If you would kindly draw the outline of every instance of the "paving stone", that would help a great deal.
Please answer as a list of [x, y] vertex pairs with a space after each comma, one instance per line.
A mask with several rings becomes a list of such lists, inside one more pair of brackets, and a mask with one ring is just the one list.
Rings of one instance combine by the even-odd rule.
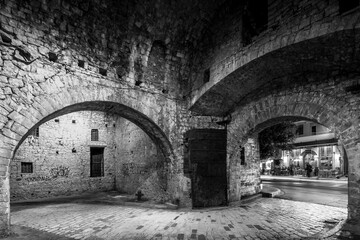
[[[316, 204], [277, 199], [260, 199], [248, 204], [249, 208], [235, 207], [224, 208], [220, 210], [188, 211], [178, 210], [174, 211], [166, 210], [138, 208], [115, 205], [96, 204], [96, 207], [88, 204], [72, 203], [48, 205], [19, 210], [12, 213], [12, 224], [25, 227], [41, 230], [64, 237], [79, 239], [97, 238], [102, 239], [176, 239], [180, 240], [187, 239], [298, 239], [319, 233], [327, 227], [326, 221], [340, 220], [347, 218], [347, 209]], [[209, 219], [209, 214], [219, 221], [215, 222]], [[99, 219], [106, 219], [109, 221], [99, 221]], [[227, 224], [220, 223], [227, 222]]]

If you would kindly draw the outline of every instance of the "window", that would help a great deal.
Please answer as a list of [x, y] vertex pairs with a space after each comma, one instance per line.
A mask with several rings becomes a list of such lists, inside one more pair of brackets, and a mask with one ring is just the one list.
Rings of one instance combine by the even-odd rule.
[[327, 147], [320, 147], [320, 156], [325, 156], [325, 148]]
[[313, 126], [311, 127], [312, 131], [312, 135], [316, 135], [316, 130], [317, 132], [316, 127], [317, 126]]
[[100, 177], [104, 176], [104, 148], [90, 148], [90, 177]]
[[21, 173], [33, 173], [33, 163], [31, 162], [21, 162]]
[[85, 66], [85, 61], [81, 60], [78, 60], [78, 65], [79, 67], [84, 68]]
[[333, 153], [333, 151], [331, 150], [333, 150], [332, 146], [327, 146], [326, 149], [326, 156], [331, 157], [332, 157]]
[[203, 82], [204, 84], [210, 81], [210, 69], [208, 69], [204, 71], [203, 80]]
[[241, 165], [245, 165], [245, 148], [243, 147], [241, 147], [240, 158], [241, 162], [240, 163]]
[[32, 135], [34, 137], [38, 138], [39, 136], [39, 127], [38, 127], [34, 129], [30, 135]]
[[91, 129], [91, 141], [98, 141], [99, 139], [98, 129]]
[[359, 0], [339, 0], [339, 10], [340, 14], [347, 12], [359, 6]]
[[107, 76], [107, 70], [103, 68], [99, 68], [99, 73], [104, 76]]
[[48, 56], [50, 61], [55, 62], [58, 60], [58, 57], [56, 53], [50, 52], [49, 51]]
[[301, 149], [295, 149], [293, 150], [294, 154], [294, 158], [297, 159], [299, 158], [301, 153]]
[[304, 126], [303, 125], [299, 125], [297, 128], [296, 133], [300, 136], [304, 134]]

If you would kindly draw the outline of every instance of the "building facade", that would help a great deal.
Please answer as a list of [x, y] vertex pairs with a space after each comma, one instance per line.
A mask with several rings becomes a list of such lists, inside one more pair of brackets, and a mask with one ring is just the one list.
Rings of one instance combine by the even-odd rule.
[[344, 160], [344, 154], [341, 146], [338, 145], [338, 141], [335, 137], [335, 134], [329, 129], [319, 124], [305, 121], [294, 122], [297, 127], [296, 132], [296, 137], [294, 140], [294, 149], [291, 151], [282, 151], [281, 156], [283, 162], [283, 166], [288, 167], [292, 165], [300, 168], [305, 169], [307, 162], [311, 165], [313, 170], [317, 167], [319, 171], [326, 170], [332, 170], [336, 172], [336, 174], [342, 174], [347, 173], [347, 166]]

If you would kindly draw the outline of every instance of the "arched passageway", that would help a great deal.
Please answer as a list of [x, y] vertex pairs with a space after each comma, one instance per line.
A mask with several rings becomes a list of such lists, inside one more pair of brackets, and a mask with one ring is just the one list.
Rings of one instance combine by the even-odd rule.
[[[3, 210], [7, 213], [4, 217], [3, 221], [4, 225], [10, 224], [9, 185], [9, 165], [21, 143], [25, 140], [32, 131], [45, 122], [68, 113], [83, 111], [99, 111], [119, 116], [124, 118], [130, 121], [143, 130], [156, 145], [163, 156], [164, 162], [161, 166], [165, 174], [171, 172], [171, 165], [176, 157], [171, 144], [167, 136], [155, 121], [157, 121], [157, 115], [151, 112], [151, 108], [145, 110], [148, 116], [141, 112], [142, 106], [133, 101], [127, 100], [125, 96], [114, 95], [112, 90], [107, 91], [103, 90], [87, 88], [78, 91], [72, 90], [61, 92], [55, 95], [50, 95], [41, 97], [36, 101], [29, 108], [11, 112], [9, 116], [9, 123], [2, 131], [0, 138], [1, 146], [1, 159], [7, 162], [4, 173], [5, 177], [1, 188], [6, 198], [3, 205]], [[174, 197], [173, 188], [168, 191], [169, 198]], [[129, 104], [125, 106], [124, 102]], [[152, 120], [149, 116], [153, 116]]]
[[[305, 93], [297, 88], [268, 96], [238, 108], [232, 115], [232, 121], [228, 127], [228, 170], [230, 174], [229, 179], [229, 197], [230, 201], [238, 201], [245, 192], [257, 192], [259, 182], [253, 180], [252, 184], [244, 185], [244, 179], [250, 182], [250, 171], [258, 165], [259, 159], [257, 139], [257, 133], [266, 128], [282, 121], [292, 121], [305, 120], [314, 122], [326, 126], [334, 131], [336, 137], [344, 148], [348, 157], [349, 169], [349, 195], [348, 207], [349, 219], [359, 219], [359, 197], [356, 190], [359, 188], [358, 182], [359, 176], [358, 159], [356, 153], [358, 151], [357, 138], [359, 134], [357, 120], [357, 112], [351, 108], [350, 102], [345, 98], [339, 98], [340, 92], [344, 91], [341, 85], [346, 83], [344, 82], [337, 86], [337, 91], [330, 94], [319, 91], [315, 87], [313, 91], [310, 86], [304, 88], [308, 89]], [[252, 156], [245, 165], [239, 164], [241, 157], [241, 146], [245, 144], [251, 144], [252, 147], [250, 153]]]
[[117, 115], [126, 119], [132, 122], [141, 128], [154, 142], [159, 148], [167, 161], [171, 161], [173, 152], [171, 145], [167, 137], [163, 131], [149, 118], [145, 115], [131, 108], [119, 103], [114, 102], [100, 101], [91, 101], [87, 102], [84, 102], [68, 106], [61, 109], [50, 114], [39, 121], [34, 126], [30, 128], [28, 132], [24, 134], [16, 146], [14, 152], [15, 153], [18, 148], [31, 132], [35, 130], [37, 127], [51, 119], [70, 113], [80, 111], [98, 111], [107, 113]]
[[[30, 136], [18, 147], [10, 164], [10, 201], [36, 199], [114, 190], [132, 196], [139, 190], [146, 199], [158, 202], [169, 200], [167, 192], [167, 160], [160, 147], [138, 126], [116, 113], [89, 110], [71, 112], [60, 116], [57, 112], [56, 117], [44, 122], [32, 132]], [[91, 103], [86, 103], [87, 107], [91, 108]], [[80, 107], [69, 107], [73, 110]]]

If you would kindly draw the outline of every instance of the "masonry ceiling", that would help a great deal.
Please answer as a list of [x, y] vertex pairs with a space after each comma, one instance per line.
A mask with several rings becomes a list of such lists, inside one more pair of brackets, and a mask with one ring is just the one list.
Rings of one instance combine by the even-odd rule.
[[250, 62], [230, 74], [218, 83], [213, 86], [199, 98], [191, 108], [192, 112], [202, 115], [206, 115], [223, 116], [232, 112], [237, 107], [265, 96], [278, 91], [310, 83], [317, 84], [320, 89], [321, 83], [332, 79], [341, 79], [341, 77], [350, 77], [360, 75], [359, 65], [360, 63], [360, 47], [358, 43], [360, 40], [360, 30], [347, 30], [312, 39], [288, 46], [269, 53]]

